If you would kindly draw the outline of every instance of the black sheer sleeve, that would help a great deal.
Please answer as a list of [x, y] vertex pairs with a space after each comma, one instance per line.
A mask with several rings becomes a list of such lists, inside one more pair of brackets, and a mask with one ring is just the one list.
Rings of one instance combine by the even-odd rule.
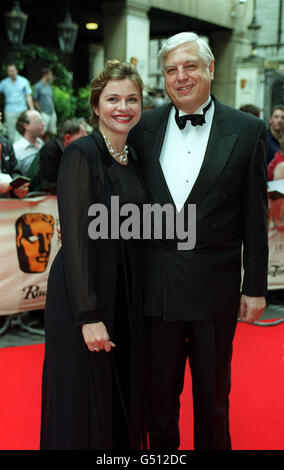
[[88, 236], [88, 211], [89, 207], [94, 201], [94, 192], [96, 181], [96, 176], [91, 174], [89, 165], [83, 149], [74, 142], [65, 150], [63, 155], [58, 177], [58, 204], [62, 241], [64, 270], [65, 280], [73, 314], [75, 323], [80, 324], [101, 321], [101, 312], [98, 305], [95, 287], [89, 278], [91, 270], [89, 264], [94, 262], [89, 255], [89, 248], [91, 241]]

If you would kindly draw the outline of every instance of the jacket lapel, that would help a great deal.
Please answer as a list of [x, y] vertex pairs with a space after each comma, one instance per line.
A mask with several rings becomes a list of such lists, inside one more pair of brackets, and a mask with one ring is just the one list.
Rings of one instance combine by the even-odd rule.
[[[206, 195], [224, 168], [238, 139], [238, 135], [233, 133], [230, 129], [230, 123], [227, 117], [226, 108], [212, 96], [215, 103], [215, 110], [211, 130], [209, 137], [204, 159], [200, 172], [192, 189], [185, 203], [198, 204]], [[174, 203], [164, 177], [162, 169], [159, 160], [167, 125], [169, 114], [172, 106], [171, 104], [166, 106], [159, 121], [155, 126], [150, 122], [144, 126], [144, 138], [145, 148], [147, 152], [151, 149], [151, 154], [150, 158], [145, 157], [147, 167], [146, 170], [147, 180], [151, 187], [151, 192], [160, 203], [162, 205], [169, 202]]]
[[189, 203], [194, 204], [200, 203], [217, 179], [224, 168], [229, 158], [238, 139], [238, 135], [231, 132], [227, 117], [225, 108], [213, 97], [215, 104], [215, 111], [204, 159], [198, 176], [185, 204]]

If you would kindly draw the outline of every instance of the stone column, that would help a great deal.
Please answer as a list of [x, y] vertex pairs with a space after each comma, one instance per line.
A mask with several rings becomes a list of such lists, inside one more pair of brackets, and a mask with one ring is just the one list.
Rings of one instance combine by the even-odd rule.
[[242, 105], [249, 104], [255, 105], [261, 109], [261, 117], [263, 118], [263, 114], [265, 94], [264, 71], [264, 60], [256, 56], [252, 56], [244, 59], [239, 59], [236, 66], [236, 84], [235, 107], [238, 108]]
[[232, 5], [230, 15], [233, 20], [234, 25], [232, 30], [216, 32], [215, 31], [210, 39], [210, 44], [214, 53], [216, 62], [215, 65], [215, 76], [213, 84], [213, 91], [217, 98], [225, 104], [236, 107], [236, 73], [237, 65], [241, 59], [250, 56], [251, 48], [250, 34], [248, 28], [253, 15], [253, 1], [249, 0], [245, 3], [237, 2], [231, 2]]
[[149, 6], [144, 4], [143, 0], [125, 0], [120, 2], [103, 2], [104, 24], [104, 37], [105, 59], [117, 59], [123, 61], [136, 63], [136, 67], [146, 85], [148, 78], [149, 47], [150, 31], [150, 24], [148, 16]]
[[210, 42], [211, 47], [215, 56], [215, 75], [212, 87], [213, 92], [218, 99], [227, 105], [235, 107], [236, 91], [236, 69], [240, 58], [248, 57], [250, 55], [251, 47], [248, 34], [244, 32], [233, 31], [235, 32], [215, 32], [214, 36]]
[[99, 73], [104, 67], [104, 49], [103, 45], [99, 44], [91, 44], [93, 43], [89, 44], [89, 81], [91, 81], [93, 77]]

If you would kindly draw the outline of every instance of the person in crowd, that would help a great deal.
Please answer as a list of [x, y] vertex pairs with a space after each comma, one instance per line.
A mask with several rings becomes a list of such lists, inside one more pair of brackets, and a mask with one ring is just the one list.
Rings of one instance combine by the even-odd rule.
[[268, 166], [268, 180], [270, 181], [278, 179], [283, 179], [284, 177], [284, 134], [279, 140], [280, 150], [276, 152], [274, 157], [270, 162]]
[[284, 105], [279, 104], [273, 107], [270, 115], [269, 122], [269, 128], [267, 132], [267, 163], [269, 164], [274, 157], [276, 153], [280, 150], [280, 145], [279, 141], [283, 134], [284, 130]]
[[28, 109], [34, 109], [34, 106], [32, 98], [32, 91], [28, 80], [24, 76], [19, 75], [17, 66], [14, 64], [8, 64], [6, 69], [8, 76], [0, 82], [0, 92], [4, 94], [5, 98], [5, 105], [4, 109], [6, 125], [7, 125], [8, 139], [13, 143], [20, 138], [16, 131], [16, 123], [19, 116], [22, 112]]
[[165, 104], [165, 100], [164, 93], [162, 89], [156, 89], [155, 92], [155, 100], [156, 106], [162, 106], [160, 105]]
[[143, 90], [143, 111], [153, 109], [157, 106], [156, 105], [155, 100], [152, 92], [150, 91]]
[[[29, 184], [28, 182], [14, 189], [10, 184], [14, 177], [22, 175], [17, 166], [17, 162], [12, 144], [7, 138], [0, 134], [0, 197], [15, 197], [22, 198], [26, 196], [29, 190]], [[2, 119], [2, 114], [0, 111], [0, 123]]]
[[[176, 235], [174, 239], [167, 239], [166, 229], [158, 241], [154, 237], [146, 244], [143, 256], [144, 276], [144, 312], [146, 316], [148, 412], [149, 445], [152, 450], [177, 450], [180, 443], [179, 424], [180, 395], [183, 389], [185, 366], [188, 357], [192, 376], [194, 412], [194, 445], [196, 450], [212, 450], [231, 449], [229, 426], [229, 401], [232, 346], [238, 315], [242, 321], [250, 323], [258, 319], [264, 311], [267, 279], [268, 242], [267, 237], [267, 215], [266, 158], [265, 153], [266, 131], [264, 122], [248, 114], [221, 104], [211, 93], [211, 85], [214, 75], [214, 56], [206, 42], [195, 33], [184, 32], [167, 39], [159, 54], [166, 92], [172, 102], [143, 113], [140, 121], [129, 136], [137, 152], [151, 204], [168, 205], [180, 212], [192, 241], [189, 249], [179, 246], [183, 237]], [[241, 286], [241, 273], [242, 245], [243, 247], [243, 280]]]
[[113, 60], [107, 62], [104, 70], [92, 80], [90, 101], [96, 127], [93, 134], [71, 143], [64, 151], [59, 170], [57, 192], [62, 244], [49, 273], [45, 315], [45, 355], [43, 373], [41, 440], [40, 449], [86, 449], [139, 449], [144, 436], [143, 333], [142, 292], [142, 279], [139, 240], [90, 236], [88, 212], [96, 203], [110, 210], [111, 198], [118, 195], [121, 206], [128, 203], [142, 204], [146, 197], [135, 153], [127, 143], [128, 133], [140, 119], [142, 103], [142, 80], [133, 66]]
[[249, 113], [256, 116], [256, 117], [260, 118], [260, 108], [252, 104], [245, 104], [247, 105], [242, 105], [239, 109], [239, 110], [244, 112]]
[[17, 166], [17, 162], [12, 144], [6, 137], [0, 135], [0, 197], [13, 197], [24, 198], [29, 191], [30, 182], [26, 182], [20, 186], [13, 188], [10, 183], [17, 176], [21, 176], [21, 173]]
[[42, 184], [42, 189], [52, 194], [56, 194], [56, 188], [58, 172], [61, 159], [64, 149], [72, 142], [82, 137], [87, 136], [87, 132], [85, 127], [78, 119], [70, 119], [65, 121], [59, 130], [58, 136], [53, 138], [42, 146], [39, 155], [39, 161]]
[[[284, 210], [282, 194], [270, 194], [269, 191], [270, 203], [270, 209], [269, 213], [273, 222], [273, 228], [276, 228], [279, 232], [284, 232]], [[269, 181], [284, 179], [284, 135], [279, 139], [280, 149], [277, 153], [276, 151], [274, 158], [270, 162], [267, 169]], [[269, 298], [271, 298], [273, 292], [273, 297], [277, 297], [279, 294], [281, 295], [282, 290], [279, 290], [276, 294], [273, 290], [270, 294]], [[272, 189], [272, 193], [274, 192]]]
[[44, 122], [45, 126], [45, 133], [44, 140], [47, 141], [50, 137], [50, 135], [57, 135], [57, 117], [54, 105], [54, 96], [51, 84], [54, 78], [52, 71], [48, 68], [43, 68], [41, 72], [41, 78], [35, 85], [33, 91], [33, 97], [35, 109], [39, 111]]
[[19, 115], [16, 125], [16, 129], [22, 137], [13, 145], [16, 157], [18, 161], [18, 165], [23, 175], [26, 175], [36, 155], [44, 144], [43, 138], [45, 130], [43, 121], [38, 111], [34, 110], [27, 110]]

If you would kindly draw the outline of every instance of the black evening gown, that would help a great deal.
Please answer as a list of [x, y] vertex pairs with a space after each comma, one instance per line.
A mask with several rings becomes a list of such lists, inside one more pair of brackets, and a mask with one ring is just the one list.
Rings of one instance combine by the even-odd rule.
[[[108, 153], [101, 135], [97, 129], [93, 135], [83, 138], [68, 146], [63, 155], [58, 178], [58, 203], [62, 240], [62, 245], [52, 265], [49, 276], [45, 315], [45, 353], [42, 382], [41, 450], [58, 450], [140, 449], [144, 444], [144, 325], [142, 309], [141, 240], [104, 239], [92, 240], [88, 235], [88, 225], [92, 220], [88, 215], [88, 208], [95, 203], [104, 204], [110, 211], [111, 197], [119, 195], [120, 204], [134, 203], [138, 206], [145, 201], [145, 191], [135, 159], [135, 153], [131, 151], [128, 165], [124, 167], [118, 164]], [[83, 339], [81, 328], [83, 323], [103, 321], [116, 347], [110, 353], [89, 351]]]

